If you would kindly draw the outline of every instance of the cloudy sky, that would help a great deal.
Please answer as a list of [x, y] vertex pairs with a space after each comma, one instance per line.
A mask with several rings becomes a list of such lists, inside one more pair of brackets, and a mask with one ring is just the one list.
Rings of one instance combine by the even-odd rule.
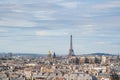
[[52, 53], [53, 52], [56, 51], [56, 54], [68, 54], [69, 48], [69, 40], [71, 33], [73, 36], [73, 46], [75, 54], [84, 54], [88, 53], [101, 52], [117, 54], [120, 52], [120, 0], [0, 0], [0, 52], [9, 52], [18, 53], [16, 52], [25, 53], [39, 53], [46, 54], [50, 49]]

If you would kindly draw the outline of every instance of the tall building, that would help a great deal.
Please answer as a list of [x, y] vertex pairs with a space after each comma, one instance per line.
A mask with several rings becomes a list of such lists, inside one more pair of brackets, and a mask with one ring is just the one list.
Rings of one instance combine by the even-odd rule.
[[101, 64], [105, 64], [107, 59], [107, 57], [103, 55], [101, 59]]
[[49, 49], [48, 54], [48, 60], [51, 60], [51, 53]]
[[56, 55], [54, 51], [53, 56], [53, 62], [56, 62]]
[[54, 51], [53, 58], [56, 58], [56, 55]]
[[68, 57], [75, 56], [73, 48], [72, 39], [72, 35], [70, 35], [70, 47]]

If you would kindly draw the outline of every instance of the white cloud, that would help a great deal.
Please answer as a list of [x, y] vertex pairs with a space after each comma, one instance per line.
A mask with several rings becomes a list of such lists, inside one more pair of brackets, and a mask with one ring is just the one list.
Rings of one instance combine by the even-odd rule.
[[93, 7], [96, 9], [102, 9], [100, 10], [105, 9], [118, 8], [120, 8], [120, 1], [109, 1], [106, 3], [98, 4]]
[[96, 45], [103, 45], [107, 43], [100, 41], [102, 42], [95, 42]]
[[64, 2], [62, 3], [58, 3], [58, 5], [59, 5], [66, 8], [71, 8], [69, 9], [73, 8], [77, 8], [78, 6], [78, 2]]
[[83, 25], [83, 27], [81, 29], [80, 33], [83, 35], [92, 35], [96, 33], [96, 27], [97, 29], [96, 25], [88, 24], [90, 25]]
[[23, 13], [24, 11], [25, 10], [17, 9], [13, 9], [12, 11], [16, 13]]
[[64, 35], [68, 35], [68, 33], [60, 31], [37, 31], [34, 33], [38, 36], [59, 36]]
[[35, 22], [27, 21], [28, 20], [24, 20], [12, 19], [6, 18], [2, 20], [0, 20], [0, 26], [4, 26], [13, 27], [33, 27], [37, 24]]
[[0, 33], [4, 32], [8, 32], [6, 30], [0, 29]]
[[37, 11], [33, 12], [34, 17], [35, 17], [40, 20], [55, 20], [55, 18], [53, 16], [55, 12], [56, 11]]
[[50, 16], [40, 15], [35, 15], [35, 17], [39, 20], [54, 20], [56, 19]]
[[36, 35], [43, 36], [49, 35], [48, 32], [44, 31], [38, 31], [37, 30]]

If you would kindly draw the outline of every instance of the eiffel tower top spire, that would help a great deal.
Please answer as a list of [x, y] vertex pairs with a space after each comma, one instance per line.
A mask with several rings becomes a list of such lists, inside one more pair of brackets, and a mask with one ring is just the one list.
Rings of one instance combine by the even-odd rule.
[[73, 49], [72, 42], [72, 35], [70, 35], [70, 49]]
[[70, 35], [70, 47], [68, 56], [70, 57], [71, 56], [75, 56], [73, 48], [72, 37], [72, 35]]

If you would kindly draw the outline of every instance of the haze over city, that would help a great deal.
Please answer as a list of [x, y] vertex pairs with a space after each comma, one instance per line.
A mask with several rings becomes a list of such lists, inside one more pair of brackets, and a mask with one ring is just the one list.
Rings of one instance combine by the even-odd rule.
[[0, 52], [4, 52], [23, 53], [47, 53], [49, 49], [52, 52], [56, 51], [56, 54], [68, 54], [69, 50], [69, 47], [70, 35], [73, 35], [73, 47], [75, 54], [85, 54], [99, 52], [109, 53], [114, 54], [118, 54], [120, 51], [120, 1], [118, 0], [65, 0], [15, 0], [1, 0], [0, 3]]

